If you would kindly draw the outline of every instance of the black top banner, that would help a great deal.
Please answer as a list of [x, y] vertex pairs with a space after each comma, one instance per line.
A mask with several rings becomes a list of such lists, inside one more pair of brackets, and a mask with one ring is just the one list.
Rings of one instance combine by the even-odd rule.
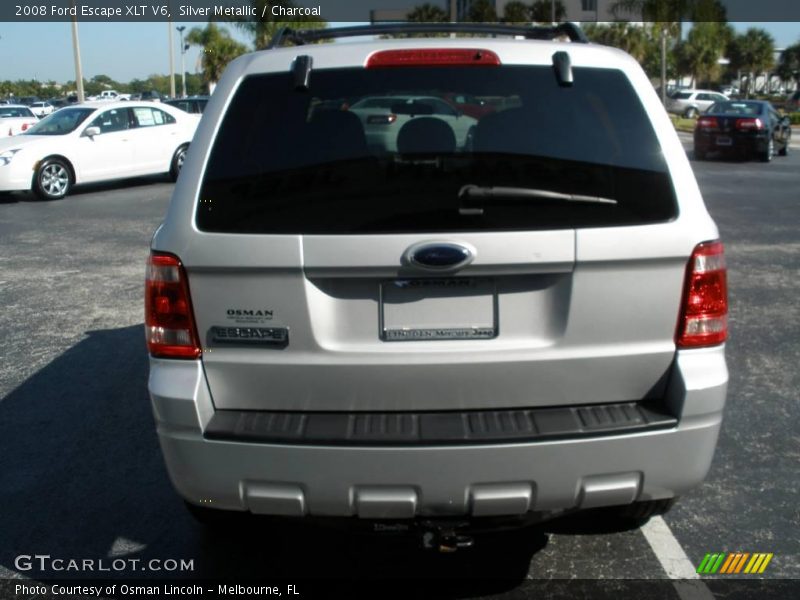
[[[0, 22], [48, 22], [74, 20], [90, 22], [127, 22], [260, 20], [292, 23], [314, 21], [340, 22], [403, 21], [415, 7], [428, 3], [438, 7], [453, 20], [468, 20], [470, 0], [360, 0], [79, 0], [3, 0], [0, 4]], [[800, 2], [792, 0], [689, 0], [680, 14], [671, 14], [667, 3], [656, 0], [641, 0], [641, 9], [621, 10], [615, 0], [597, 0], [592, 4], [567, 0], [562, 2], [567, 12], [564, 20], [581, 22], [622, 20], [631, 21], [737, 21], [760, 22], [800, 21]], [[506, 0], [494, 0], [497, 19], [502, 20]], [[591, 11], [583, 9], [592, 5]]]

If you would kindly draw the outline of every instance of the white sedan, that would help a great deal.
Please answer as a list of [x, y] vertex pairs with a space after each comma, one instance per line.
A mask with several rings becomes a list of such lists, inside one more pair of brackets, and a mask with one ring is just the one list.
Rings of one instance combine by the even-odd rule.
[[0, 136], [13, 136], [24, 132], [29, 128], [36, 124], [38, 120], [29, 107], [22, 105], [0, 105]]
[[116, 102], [102, 105], [73, 105], [54, 112], [21, 135], [0, 140], [0, 192], [32, 190], [43, 199], [59, 199], [67, 195], [73, 185], [77, 184], [155, 174], [169, 173], [175, 180], [184, 162], [186, 151], [193, 137], [199, 118], [174, 108], [145, 102]]

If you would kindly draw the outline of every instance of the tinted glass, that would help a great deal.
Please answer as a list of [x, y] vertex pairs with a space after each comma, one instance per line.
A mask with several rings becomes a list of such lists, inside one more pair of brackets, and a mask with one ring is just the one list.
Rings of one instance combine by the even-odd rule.
[[98, 127], [102, 134], [110, 133], [127, 130], [130, 126], [128, 109], [112, 109], [102, 113], [89, 124], [90, 127]]
[[678, 92], [673, 95], [673, 98], [683, 100], [688, 99], [691, 97], [692, 93], [686, 92]]
[[33, 114], [30, 109], [23, 107], [6, 107], [0, 106], [0, 118], [16, 118], [25, 117], [36, 118]]
[[175, 100], [167, 102], [167, 104], [180, 109], [184, 111], [189, 113], [196, 112], [193, 108], [191, 101], [185, 100]]
[[[296, 91], [290, 73], [250, 76], [242, 82], [224, 117], [205, 169], [197, 212], [197, 225], [205, 231], [268, 233], [386, 233], [399, 232], [519, 230], [606, 226], [664, 221], [676, 216], [674, 196], [659, 144], [644, 109], [626, 77], [616, 70], [574, 68], [574, 86], [560, 87], [551, 67], [512, 66], [486, 69], [476, 78], [475, 67], [314, 70], [309, 91]], [[482, 201], [479, 211], [463, 192], [466, 185], [533, 189], [614, 199], [616, 204], [496, 196]], [[460, 114], [440, 98], [458, 94], [474, 96], [488, 108], [480, 118]]]
[[762, 112], [764, 105], [758, 102], [736, 101], [717, 102], [708, 109], [708, 114], [754, 115], [758, 115]]

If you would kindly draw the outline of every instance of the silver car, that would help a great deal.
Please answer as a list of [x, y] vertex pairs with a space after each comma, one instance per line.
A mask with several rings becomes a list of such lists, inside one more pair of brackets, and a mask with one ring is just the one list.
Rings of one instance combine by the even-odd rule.
[[[146, 333], [150, 356], [149, 388], [163, 454], [173, 484], [195, 515], [207, 521], [235, 513], [298, 517], [344, 517], [385, 530], [397, 523], [420, 523], [429, 545], [446, 550], [463, 543], [471, 525], [529, 521], [587, 508], [608, 507], [639, 520], [663, 511], [707, 476], [719, 432], [728, 381], [725, 358], [727, 299], [723, 250], [680, 142], [647, 77], [636, 61], [622, 51], [588, 44], [575, 26], [557, 26], [552, 36], [570, 35], [573, 40], [439, 37], [280, 47], [243, 56], [230, 63], [205, 111], [175, 189], [165, 220], [153, 236], [146, 283]], [[436, 113], [407, 118], [387, 152], [370, 149], [363, 120], [351, 109], [362, 99], [403, 94], [424, 98], [463, 93], [490, 101], [497, 108], [478, 119], [469, 145]]]
[[710, 106], [716, 102], [722, 102], [730, 100], [727, 96], [721, 93], [708, 90], [685, 89], [676, 92], [667, 99], [667, 109], [669, 112], [690, 118], [695, 118], [701, 113], [705, 112]]

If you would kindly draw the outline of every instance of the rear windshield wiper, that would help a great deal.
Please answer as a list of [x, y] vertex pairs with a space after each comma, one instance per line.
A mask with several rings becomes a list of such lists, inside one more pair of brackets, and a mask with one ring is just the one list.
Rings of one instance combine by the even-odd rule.
[[[571, 202], [616, 205], [618, 200], [599, 196], [565, 193], [533, 188], [509, 187], [485, 187], [472, 184], [461, 186], [458, 195], [460, 199], [494, 199], [498, 198], [517, 199], [532, 199], [553, 200]], [[471, 202], [472, 206], [462, 207], [460, 210], [461, 214], [482, 214], [483, 209]]]

